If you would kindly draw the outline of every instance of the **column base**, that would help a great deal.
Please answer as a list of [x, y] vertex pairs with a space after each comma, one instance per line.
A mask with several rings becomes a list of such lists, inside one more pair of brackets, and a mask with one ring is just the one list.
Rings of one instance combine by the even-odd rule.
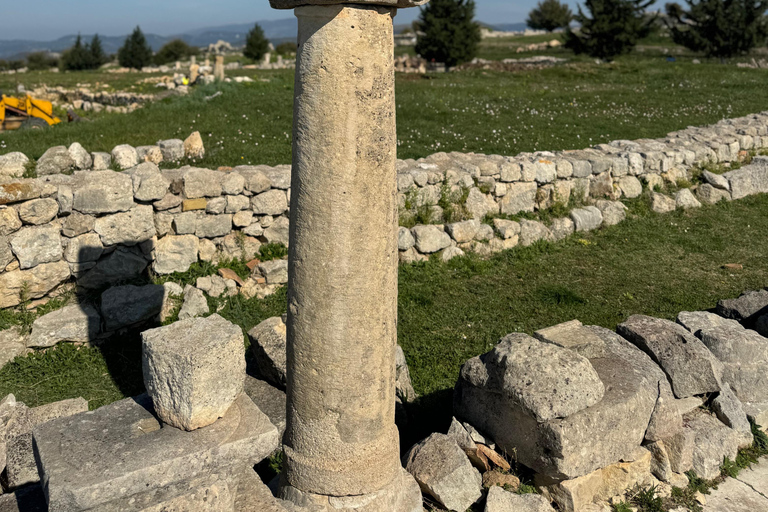
[[336, 497], [307, 493], [289, 485], [282, 487], [279, 494], [281, 498], [300, 507], [305, 507], [310, 510], [320, 512], [423, 512], [422, 496], [420, 488], [413, 476], [402, 468], [397, 478], [385, 488], [374, 493], [356, 496]]

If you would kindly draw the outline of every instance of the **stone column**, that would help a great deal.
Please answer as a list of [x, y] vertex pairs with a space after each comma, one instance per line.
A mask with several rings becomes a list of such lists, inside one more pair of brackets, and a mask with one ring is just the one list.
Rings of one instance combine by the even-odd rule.
[[314, 2], [328, 4], [328, 0], [272, 0], [277, 8], [296, 8], [299, 30], [294, 106], [294, 134], [290, 230], [288, 312], [288, 390], [287, 427], [284, 442], [286, 465], [281, 496], [300, 505], [317, 505], [332, 511], [420, 512], [422, 508], [419, 486], [400, 465], [398, 433], [394, 420], [397, 301], [397, 214], [393, 20], [397, 5], [366, 4], [308, 5]]
[[223, 81], [225, 79], [224, 56], [222, 55], [218, 55], [215, 57], [214, 68], [214, 76], [215, 80], [219, 81]]

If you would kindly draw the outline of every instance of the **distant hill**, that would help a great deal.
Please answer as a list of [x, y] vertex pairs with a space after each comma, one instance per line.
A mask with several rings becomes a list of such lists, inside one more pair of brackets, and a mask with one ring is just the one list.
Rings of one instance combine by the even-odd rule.
[[493, 25], [493, 28], [498, 31], [510, 32], [513, 31], [524, 31], [528, 28], [526, 23], [522, 22], [520, 23], [498, 24]]
[[[158, 50], [162, 45], [173, 39], [179, 38], [194, 46], [204, 47], [223, 39], [236, 47], [244, 45], [246, 34], [258, 22], [264, 30], [266, 37], [275, 44], [286, 41], [295, 40], [297, 32], [297, 21], [295, 17], [276, 20], [263, 20], [251, 23], [225, 25], [214, 27], [206, 27], [188, 31], [181, 34], [162, 36], [154, 34], [144, 34], [154, 50]], [[21, 58], [29, 53], [44, 51], [59, 53], [71, 47], [75, 43], [76, 35], [69, 35], [49, 42], [26, 40], [0, 40], [0, 59], [8, 59]], [[108, 54], [115, 54], [126, 40], [127, 36], [101, 36], [104, 49]], [[494, 29], [503, 31], [524, 30], [527, 25], [523, 23], [492, 25]], [[83, 40], [87, 42], [94, 36], [83, 34]], [[401, 30], [410, 25], [404, 24], [397, 27]]]

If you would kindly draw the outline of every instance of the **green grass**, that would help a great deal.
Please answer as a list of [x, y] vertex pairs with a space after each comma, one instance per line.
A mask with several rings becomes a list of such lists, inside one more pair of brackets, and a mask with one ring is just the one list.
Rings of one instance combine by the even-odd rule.
[[[397, 75], [398, 154], [402, 158], [419, 158], [438, 151], [466, 151], [512, 155], [523, 151], [574, 149], [612, 140], [662, 136], [671, 131], [691, 125], [700, 125], [768, 109], [768, 94], [762, 70], [743, 69], [714, 63], [694, 65], [689, 61], [667, 62], [663, 56], [629, 55], [609, 65], [585, 61], [539, 70], [511, 72], [474, 71], [428, 75]], [[106, 115], [90, 123], [62, 124], [41, 132], [9, 132], [0, 134], [0, 152], [21, 151], [36, 159], [51, 146], [79, 141], [90, 151], [109, 151], [118, 144], [146, 145], [172, 137], [186, 138], [192, 131], [200, 130], [208, 151], [201, 164], [212, 167], [245, 164], [283, 164], [291, 161], [291, 128], [294, 74], [291, 70], [266, 72], [245, 70], [241, 72], [262, 81], [248, 84], [222, 84], [196, 88], [189, 96], [169, 98], [147, 106], [130, 115]], [[211, 100], [204, 99], [220, 89], [224, 94]]]

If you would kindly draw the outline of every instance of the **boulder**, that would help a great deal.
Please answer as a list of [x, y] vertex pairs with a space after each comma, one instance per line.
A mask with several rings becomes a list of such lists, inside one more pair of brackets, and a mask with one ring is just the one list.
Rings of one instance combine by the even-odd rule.
[[191, 159], [202, 159], [205, 154], [205, 150], [202, 138], [199, 132], [195, 131], [183, 142], [184, 157]]
[[109, 153], [101, 152], [93, 152], [91, 155], [93, 163], [93, 171], [107, 170], [111, 167], [112, 159], [111, 155]]
[[116, 245], [134, 245], [150, 239], [156, 235], [152, 206], [146, 205], [139, 205], [128, 211], [96, 218], [94, 229], [100, 236], [102, 242], [105, 246]]
[[93, 159], [90, 154], [86, 151], [80, 143], [74, 142], [69, 146], [68, 151], [69, 154], [74, 163], [74, 168], [81, 170], [90, 170], [93, 166]]
[[48, 149], [37, 161], [36, 172], [38, 176], [58, 174], [71, 170], [75, 167], [75, 162], [65, 146], [56, 146]]
[[732, 299], [720, 300], [717, 305], [717, 313], [726, 318], [736, 320], [742, 323], [748, 327], [754, 324], [757, 319], [761, 316], [768, 313], [768, 290], [761, 290], [745, 292], [736, 299]]
[[[2, 367], [17, 357], [26, 355], [32, 351], [26, 347], [26, 338], [14, 327], [0, 331], [0, 369]], [[3, 451], [0, 447], [0, 473], [2, 473], [2, 466], [4, 463]], [[3, 445], [2, 426], [2, 418], [0, 413], [0, 445]]]
[[19, 261], [20, 269], [29, 269], [37, 266], [43, 263], [49, 263], [61, 260], [63, 253], [61, 243], [60, 230], [58, 226], [51, 224], [44, 226], [23, 228], [10, 237], [10, 245], [13, 252]]
[[493, 219], [494, 230], [498, 233], [499, 237], [505, 240], [516, 238], [519, 236], [521, 229], [519, 223], [514, 221], [503, 219], [496, 218], [498, 219]]
[[59, 261], [52, 263], [43, 263], [30, 270], [14, 270], [0, 274], [0, 309], [20, 305], [22, 298], [22, 289], [26, 295], [25, 299], [34, 299], [43, 297], [60, 284], [68, 279], [71, 275], [69, 265], [64, 261]]
[[646, 353], [660, 365], [670, 380], [676, 398], [685, 398], [695, 395], [720, 391], [723, 373], [723, 365], [712, 354], [702, 342], [681, 326], [670, 321], [641, 315], [634, 315], [616, 328], [619, 333]]
[[451, 245], [451, 237], [443, 230], [441, 226], [431, 225], [420, 225], [414, 227], [411, 231], [414, 237], [416, 249], [421, 253], [427, 254], [437, 252]]
[[288, 208], [287, 198], [285, 192], [277, 189], [272, 189], [254, 196], [251, 199], [251, 208], [255, 215], [270, 215], [275, 216], [283, 214]]
[[756, 164], [748, 165], [736, 170], [725, 173], [722, 176], [728, 180], [730, 187], [731, 195], [734, 200], [738, 199], [751, 195], [768, 192], [768, 165], [760, 164]]
[[702, 173], [702, 177], [705, 182], [716, 188], [726, 191], [730, 191], [730, 184], [727, 178], [724, 176], [710, 172], [711, 171], [704, 170]]
[[129, 145], [125, 144], [123, 145], [119, 145], [114, 148], [111, 153], [112, 161], [117, 168], [122, 170], [129, 169], [138, 165], [139, 163], [139, 158], [136, 149]]
[[289, 242], [289, 219], [286, 217], [279, 217], [272, 222], [264, 231], [263, 235], [265, 240], [269, 243], [281, 244], [288, 248]]
[[676, 210], [677, 204], [675, 200], [663, 194], [656, 192], [651, 192], [651, 208], [653, 212], [660, 213], [668, 213]]
[[[499, 205], [496, 203], [491, 195], [482, 193], [477, 187], [472, 187], [469, 191], [464, 205], [470, 216], [474, 219], [481, 220], [487, 215], [499, 212]], [[535, 194], [535, 183], [534, 186], [534, 196]], [[509, 191], [506, 195], [509, 196]]]
[[286, 284], [288, 281], [288, 260], [277, 259], [276, 260], [266, 261], [259, 264], [258, 269], [265, 278], [268, 284]]
[[625, 220], [627, 207], [619, 201], [614, 201], [600, 200], [596, 202], [596, 206], [602, 214], [602, 223], [606, 226], [611, 226], [619, 224]]
[[162, 174], [154, 163], [149, 162], [145, 162], [132, 169], [132, 177], [135, 199], [139, 201], [150, 202], [161, 200], [166, 196], [171, 182]]
[[222, 172], [206, 169], [190, 167], [185, 167], [182, 174], [183, 188], [183, 192], [186, 198], [191, 199], [207, 197], [219, 197], [222, 192], [221, 182], [224, 175]]
[[712, 410], [721, 422], [739, 432], [751, 434], [751, 427], [741, 402], [736, 396], [727, 383], [725, 383], [718, 396], [712, 402]]
[[502, 487], [494, 486], [489, 489], [484, 512], [555, 512], [548, 500], [539, 494], [518, 494], [504, 490]]
[[520, 220], [520, 228], [519, 243], [523, 246], [529, 246], [539, 241], [554, 241], [554, 234], [545, 225], [540, 222], [524, 219]]
[[434, 433], [420, 443], [412, 447], [405, 456], [403, 462], [406, 469], [416, 480], [424, 493], [430, 495], [441, 505], [450, 510], [465, 511], [482, 497], [482, 479], [480, 474], [472, 465], [464, 452], [454, 440], [443, 434]]
[[86, 343], [94, 341], [100, 331], [101, 323], [101, 318], [98, 312], [91, 305], [72, 304], [37, 318], [32, 325], [31, 334], [27, 342], [27, 346], [37, 348], [44, 348], [51, 347], [62, 341], [79, 342]]
[[602, 213], [596, 206], [588, 206], [583, 208], [578, 208], [571, 211], [570, 216], [574, 223], [575, 231], [590, 231], [599, 228], [603, 221]]
[[229, 172], [223, 176], [221, 180], [222, 190], [223, 193], [229, 195], [239, 195], [244, 191], [246, 182], [245, 177], [237, 172]]
[[271, 422], [278, 430], [279, 438], [282, 439], [286, 426], [286, 407], [287, 401], [285, 392], [272, 385], [265, 381], [246, 375], [244, 385], [244, 391], [259, 409], [268, 416]]
[[639, 197], [642, 193], [642, 185], [636, 177], [632, 176], [624, 176], [618, 179], [618, 186], [622, 193], [624, 197], [631, 199]]
[[281, 317], [273, 317], [263, 321], [248, 332], [251, 344], [251, 350], [260, 377], [277, 387], [284, 390], [286, 386], [286, 327]]
[[184, 142], [179, 139], [172, 139], [168, 140], [160, 141], [156, 144], [160, 149], [164, 161], [171, 162], [179, 161], [184, 158]]
[[677, 319], [677, 323], [681, 325], [698, 337], [698, 332], [704, 329], [709, 329], [722, 326], [738, 330], [744, 329], [737, 321], [724, 318], [716, 314], [704, 311], [690, 312], [679, 312]]
[[99, 260], [93, 268], [77, 279], [77, 284], [83, 288], [92, 289], [102, 288], [111, 284], [125, 281], [136, 277], [140, 275], [148, 265], [147, 259], [141, 253], [138, 249], [132, 248], [125, 248], [120, 246], [107, 256]]
[[0, 205], [4, 205], [36, 198], [40, 197], [43, 189], [40, 180], [34, 179], [23, 179], [21, 180], [15, 180], [9, 183], [0, 183]]
[[401, 251], [406, 251], [412, 248], [415, 244], [415, 240], [409, 229], [401, 226], [398, 229], [398, 249]]
[[29, 162], [29, 158], [25, 154], [18, 152], [12, 152], [4, 155], [0, 155], [0, 177], [15, 178], [21, 178], [24, 174], [27, 166]]
[[474, 219], [466, 221], [458, 222], [446, 225], [446, 232], [458, 243], [465, 243], [474, 240], [480, 228], [481, 224], [478, 220]]
[[204, 215], [201, 217], [197, 218], [194, 234], [199, 238], [213, 238], [222, 237], [228, 235], [232, 229], [232, 214], [222, 214], [220, 215]]
[[111, 287], [101, 295], [101, 310], [105, 323], [105, 331], [112, 331], [158, 317], [162, 310], [165, 293], [163, 286], [155, 285], [136, 286], [132, 285]]
[[22, 223], [16, 210], [11, 207], [2, 207], [0, 210], [0, 236], [6, 236], [13, 233], [22, 227]]
[[208, 303], [203, 291], [188, 284], [183, 291], [183, 303], [178, 315], [178, 320], [184, 320], [201, 316], [208, 314], [210, 311]]
[[690, 189], [685, 188], [678, 191], [675, 197], [676, 207], [680, 209], [685, 209], [700, 208], [701, 204], [696, 198]]
[[501, 200], [499, 204], [501, 214], [514, 215], [521, 212], [533, 212], [535, 208], [537, 187], [535, 183], [515, 183], [507, 185], [507, 194]]
[[143, 372], [145, 385], [154, 405], [155, 412], [163, 422], [187, 431], [192, 431], [212, 424], [225, 415], [242, 391], [245, 375], [245, 359], [243, 339], [241, 328], [215, 314], [209, 317], [181, 320], [170, 325], [142, 332]]
[[153, 270], [159, 274], [170, 274], [176, 272], [186, 272], [192, 264], [198, 262], [199, 240], [195, 235], [167, 235], [157, 241], [154, 247], [153, 256], [154, 261], [153, 266]]
[[698, 187], [696, 191], [696, 195], [699, 201], [705, 204], [715, 204], [722, 200], [731, 201], [731, 196], [728, 191], [716, 188], [709, 184], [703, 184]]
[[33, 429], [57, 418], [66, 417], [88, 411], [88, 402], [82, 398], [76, 398], [48, 404], [30, 409], [22, 404], [16, 404], [15, 411], [6, 425], [6, 448], [7, 452], [6, 483], [11, 490], [29, 484], [40, 482], [38, 471], [33, 452]]
[[135, 206], [133, 198], [133, 188], [132, 181], [129, 175], [108, 170], [77, 174], [73, 183], [73, 209], [79, 212], [87, 214], [98, 214], [128, 211]]
[[55, 218], [59, 211], [59, 204], [55, 199], [49, 198], [36, 199], [22, 203], [18, 207], [18, 213], [21, 220], [26, 224], [39, 225], [48, 223]]

